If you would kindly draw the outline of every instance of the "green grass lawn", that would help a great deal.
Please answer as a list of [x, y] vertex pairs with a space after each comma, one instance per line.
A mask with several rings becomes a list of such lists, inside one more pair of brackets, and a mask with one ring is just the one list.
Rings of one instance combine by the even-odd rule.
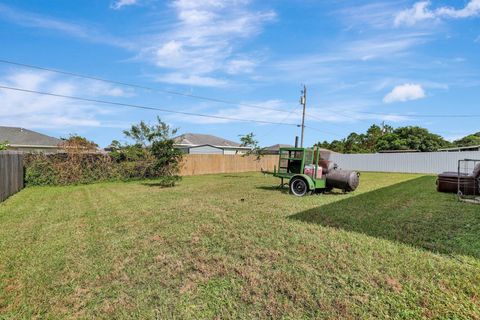
[[279, 183], [276, 179], [258, 174], [236, 174], [187, 177], [176, 187], [163, 190], [152, 182], [106, 183], [84, 186], [27, 188], [0, 205], [0, 319], [37, 318], [96, 318], [112, 319], [135, 318], [181, 319], [218, 318], [379, 318], [408, 319], [417, 318], [480, 319], [480, 206], [457, 202], [454, 195], [435, 193], [434, 176], [368, 173], [362, 175], [360, 189], [348, 195], [339, 193], [299, 198], [272, 187]]

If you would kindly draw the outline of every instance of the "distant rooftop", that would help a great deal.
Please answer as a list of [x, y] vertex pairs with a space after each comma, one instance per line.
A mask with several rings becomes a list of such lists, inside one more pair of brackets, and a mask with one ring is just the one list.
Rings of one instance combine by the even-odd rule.
[[33, 131], [24, 128], [16, 127], [10, 127], [0, 126], [0, 142], [6, 141], [9, 145], [14, 146], [49, 146], [51, 147], [58, 146], [62, 141], [59, 139], [52, 137]]
[[480, 145], [476, 145], [474, 146], [470, 146], [458, 147], [448, 148], [440, 149], [437, 151], [445, 151], [449, 152], [460, 151], [476, 151], [480, 150]]
[[291, 148], [295, 146], [288, 144], [277, 144], [267, 147], [265, 147], [264, 150], [269, 150], [267, 151], [274, 150], [279, 150], [281, 148]]
[[174, 140], [177, 145], [194, 146], [209, 145], [213, 146], [226, 147], [240, 147], [240, 144], [236, 142], [219, 137], [211, 135], [205, 134], [186, 133], [174, 138]]

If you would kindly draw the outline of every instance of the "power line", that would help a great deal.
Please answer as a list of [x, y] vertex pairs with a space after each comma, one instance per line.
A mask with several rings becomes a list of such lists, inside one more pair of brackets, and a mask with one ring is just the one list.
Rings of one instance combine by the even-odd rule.
[[[186, 97], [208, 101], [252, 108], [259, 109], [290, 113], [290, 111], [282, 109], [266, 107], [252, 104], [240, 103], [229, 100], [215, 98], [164, 89], [149, 87], [131, 83], [107, 79], [99, 77], [87, 75], [56, 69], [38, 66], [4, 59], [0, 59], [0, 63], [8, 64], [18, 66], [61, 74], [71, 76], [115, 84], [140, 89], [159, 92]], [[434, 115], [422, 114], [397, 114], [362, 111], [355, 111], [356, 113], [386, 116], [401, 116], [415, 118], [457, 118], [480, 117], [480, 114], [462, 114], [458, 115], [452, 114], [451, 115], [445, 114]], [[324, 120], [318, 117], [311, 114], [307, 114], [308, 116], [318, 120]], [[350, 110], [338, 108], [336, 109], [347, 112], [353, 112]], [[345, 117], [359, 120], [357, 118], [343, 114]]]
[[309, 129], [322, 133], [331, 135], [333, 136], [342, 137], [344, 136], [339, 135], [339, 134], [327, 131], [313, 127], [309, 126], [305, 126], [305, 128]]
[[164, 89], [155, 88], [131, 83], [107, 79], [94, 76], [87, 75], [56, 69], [27, 64], [4, 59], [0, 59], [0, 63], [8, 64], [18, 66], [50, 72], [98, 81], [145, 90], [165, 93], [180, 96], [192, 98], [207, 101], [245, 107], [257, 109], [277, 111], [279, 112], [290, 113], [288, 110], [273, 108], [251, 104], [241, 103], [235, 102], [233, 101], [215, 98], [197, 95], [176, 91]]
[[[389, 116], [400, 116], [404, 117], [421, 118], [461, 118], [480, 117], [480, 114], [440, 114], [436, 115], [420, 114], [398, 114], [373, 112], [363, 111], [353, 111], [345, 109], [339, 108], [336, 109], [341, 110], [342, 110], [346, 112], [354, 112], [362, 114], [376, 115]], [[346, 115], [342, 113], [345, 117]]]
[[20, 88], [0, 85], [0, 89], [12, 90], [13, 91], [29, 93], [56, 97], [82, 101], [120, 106], [140, 109], [161, 111], [161, 112], [194, 116], [208, 118], [236, 121], [258, 123], [266, 124], [283, 125], [294, 126], [298, 127], [298, 124], [290, 123], [284, 123], [268, 121], [261, 120], [247, 119], [236, 118], [230, 117], [211, 115], [189, 112], [176, 111], [162, 108], [141, 105], [122, 103], [96, 99], [87, 98], [65, 95], [47, 92], [44, 92]]

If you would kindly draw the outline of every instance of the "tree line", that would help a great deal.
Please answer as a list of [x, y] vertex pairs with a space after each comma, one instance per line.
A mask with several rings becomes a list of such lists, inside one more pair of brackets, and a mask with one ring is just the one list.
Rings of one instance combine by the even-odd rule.
[[418, 126], [409, 126], [394, 128], [389, 125], [385, 125], [379, 126], [374, 124], [364, 133], [358, 133], [352, 132], [345, 139], [338, 140], [318, 142], [316, 146], [337, 152], [344, 153], [373, 153], [381, 151], [394, 150], [414, 150], [424, 152], [428, 152], [437, 151], [442, 148], [457, 147], [480, 145], [480, 132], [468, 135], [460, 139], [451, 142], [436, 134], [429, 132], [429, 130]]

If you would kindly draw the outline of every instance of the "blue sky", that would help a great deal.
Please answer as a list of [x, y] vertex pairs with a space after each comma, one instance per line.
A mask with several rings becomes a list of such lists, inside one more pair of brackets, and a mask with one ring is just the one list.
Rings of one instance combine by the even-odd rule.
[[[460, 1], [376, 1], [342, 0], [323, 1], [305, 0], [278, 1], [230, 0], [196, 0], [40, 1], [0, 1], [0, 59], [9, 60], [157, 88], [237, 102], [243, 105], [231, 105], [206, 101], [19, 67], [0, 63], [0, 84], [33, 90], [235, 118], [263, 120], [282, 123], [299, 123], [301, 115], [299, 100], [301, 84], [306, 83], [308, 90], [306, 144], [341, 138], [353, 131], [364, 131], [372, 124], [385, 122], [393, 126], [420, 125], [451, 140], [480, 130], [479, 118], [428, 118], [415, 115], [456, 114], [480, 114], [480, 0]], [[105, 147], [113, 139], [123, 139], [122, 130], [141, 120], [153, 121], [157, 115], [182, 132], [209, 133], [237, 141], [239, 135], [254, 132], [262, 144], [291, 143], [300, 130], [296, 126], [259, 124], [132, 109], [10, 91], [0, 89], [0, 125], [21, 126], [56, 136], [66, 136], [70, 133], [81, 134]], [[261, 106], [266, 109], [251, 108], [245, 105]]]

